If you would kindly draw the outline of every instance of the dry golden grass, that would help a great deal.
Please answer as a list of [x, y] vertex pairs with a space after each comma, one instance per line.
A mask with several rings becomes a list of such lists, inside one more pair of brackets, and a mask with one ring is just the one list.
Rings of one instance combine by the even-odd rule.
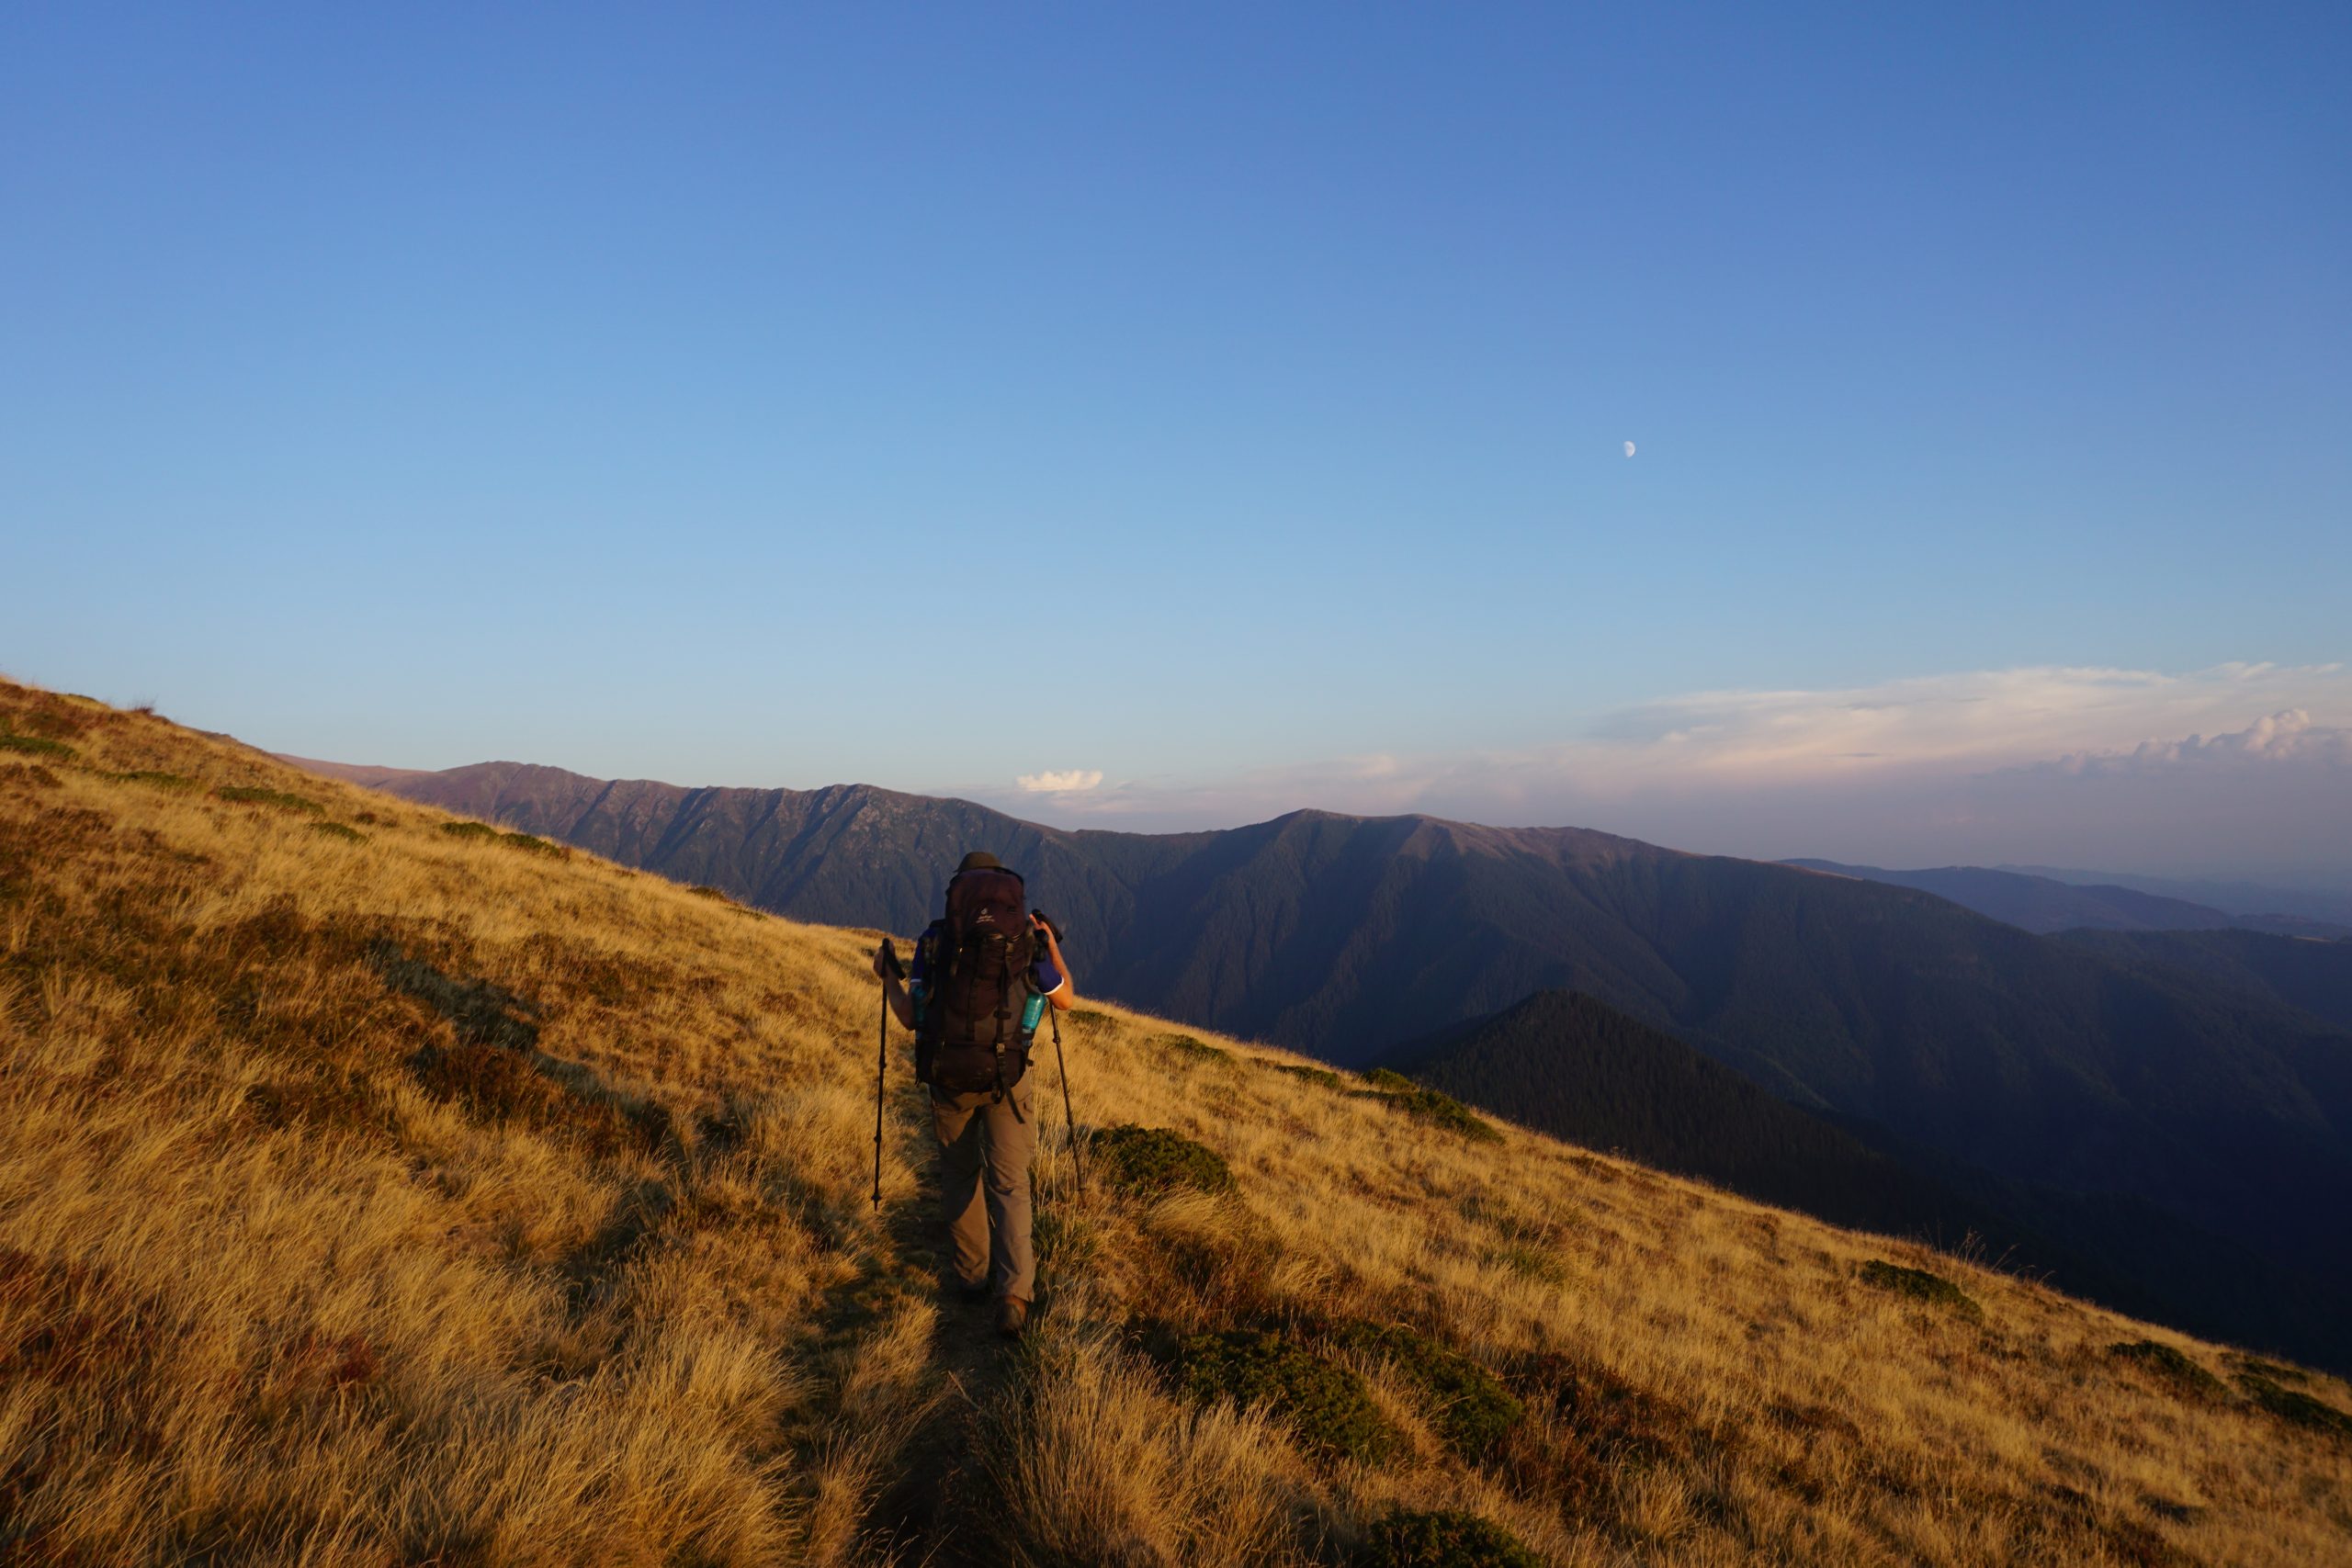
[[[552, 855], [132, 713], [1, 683], [0, 838], [0, 1563], [1346, 1562], [1393, 1507], [1475, 1513], [1552, 1562], [2314, 1562], [2352, 1559], [2352, 1443], [2269, 1415], [2239, 1395], [2230, 1353], [1920, 1248], [1841, 1231], [1511, 1129], [1489, 1145], [1401, 1115], [1382, 1098], [1271, 1069], [1295, 1058], [1226, 1040], [1227, 1057], [1170, 1046], [1167, 1024], [1098, 1006], [1069, 1031], [1080, 1122], [1170, 1126], [1221, 1153], [1237, 1182], [1229, 1194], [1080, 1192], [1057, 1117], [1038, 1160], [1044, 1312], [1029, 1342], [1008, 1350], [936, 1291], [922, 1122], [896, 1027], [880, 1216], [868, 1208], [876, 992], [864, 966], [875, 933], [796, 927], [580, 854]], [[1525, 1411], [1492, 1452], [1461, 1458], [1411, 1370], [1355, 1350], [1328, 1357], [1354, 1374], [1396, 1442], [1377, 1463], [1317, 1456], [1284, 1410], [1191, 1402], [1167, 1367], [1170, 1345], [1204, 1330], [1270, 1327], [1302, 1343], [1358, 1321], [1405, 1323], [1493, 1371]], [[1982, 1304], [1981, 1322], [1862, 1282], [1875, 1258], [1934, 1270]], [[2227, 1386], [2192, 1392], [2109, 1347], [2148, 1338], [2177, 1348]], [[2310, 1375], [2292, 1386], [2343, 1411], [2346, 1388]]]

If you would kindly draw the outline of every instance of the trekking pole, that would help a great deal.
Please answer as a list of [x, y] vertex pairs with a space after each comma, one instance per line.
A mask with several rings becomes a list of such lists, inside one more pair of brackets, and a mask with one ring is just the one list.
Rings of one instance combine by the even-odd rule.
[[875, 1212], [878, 1214], [881, 1199], [884, 1102], [887, 1078], [887, 1046], [890, 977], [900, 973], [892, 941], [886, 937], [882, 944], [882, 958], [887, 974], [881, 979], [882, 997], [877, 1047], [876, 1117], [875, 1137], [875, 1168], [872, 1199]]
[[1072, 1161], [1080, 1191], [1085, 1188], [1082, 1162], [1076, 1133], [1066, 1062], [1063, 1052], [1057, 1009], [1048, 1008], [1057, 1055], [1057, 1070], [1065, 1100], [1066, 1121], [1069, 1134]]

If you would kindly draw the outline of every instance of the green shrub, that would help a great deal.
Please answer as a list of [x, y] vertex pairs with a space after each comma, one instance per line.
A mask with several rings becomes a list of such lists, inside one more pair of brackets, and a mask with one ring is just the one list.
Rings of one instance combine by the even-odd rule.
[[1261, 1061], [1261, 1065], [1278, 1072], [1299, 1077], [1328, 1088], [1339, 1089], [1343, 1081], [1338, 1073], [1329, 1069], [1307, 1065], [1270, 1061]]
[[1502, 1528], [1475, 1515], [1456, 1510], [1421, 1511], [1394, 1509], [1376, 1525], [1358, 1560], [1363, 1568], [1541, 1568], [1541, 1560]]
[[2290, 1424], [2352, 1439], [2352, 1416], [2302, 1392], [2287, 1387], [2273, 1379], [2255, 1372], [2242, 1372], [2236, 1381], [2255, 1404]]
[[1864, 1283], [1932, 1305], [1946, 1308], [1973, 1319], [1982, 1318], [1982, 1307], [1954, 1283], [1932, 1273], [1881, 1260], [1871, 1260], [1862, 1265], [1859, 1274]]
[[355, 829], [345, 824], [329, 821], [318, 821], [309, 825], [313, 831], [353, 842], [361, 843], [368, 841], [368, 836]]
[[1156, 1043], [1182, 1057], [1198, 1061], [1223, 1063], [1231, 1062], [1231, 1053], [1224, 1048], [1211, 1045], [1185, 1033], [1158, 1036]]
[[1090, 1024], [1113, 1023], [1117, 1021], [1111, 1015], [1099, 1010], [1081, 1008], [1069, 1010], [1065, 1016], [1070, 1022]]
[[720, 888], [706, 885], [699, 885], [689, 887], [689, 891], [695, 896], [721, 902], [733, 902], [732, 897]]
[[140, 770], [107, 773], [103, 776], [113, 782], [138, 783], [176, 793], [197, 788], [197, 781], [186, 776], [164, 771]]
[[1128, 1124], [1102, 1129], [1089, 1141], [1089, 1150], [1114, 1186], [1138, 1196], [1155, 1196], [1184, 1187], [1214, 1192], [1229, 1190], [1234, 1182], [1224, 1159], [1213, 1150], [1166, 1128], [1148, 1128]]
[[2109, 1346], [2109, 1355], [2134, 1362], [2183, 1391], [2207, 1396], [2218, 1396], [2225, 1391], [2221, 1380], [2190, 1357], [2171, 1346], [2150, 1340], [2119, 1342]]
[[526, 833], [510, 831], [499, 834], [498, 840], [504, 845], [531, 853], [560, 859], [570, 859], [570, 852], [568, 848]]
[[1348, 1348], [1388, 1361], [1433, 1397], [1433, 1424], [1445, 1442], [1459, 1456], [1474, 1462], [1489, 1455], [1525, 1415], [1525, 1407], [1484, 1365], [1407, 1326], [1358, 1322], [1343, 1326], [1334, 1337]]
[[258, 805], [322, 816], [327, 809], [322, 803], [305, 796], [258, 786], [223, 786], [213, 791], [217, 797], [229, 802]]
[[1358, 1375], [1274, 1333], [1246, 1329], [1193, 1335], [1182, 1340], [1176, 1350], [1176, 1376], [1184, 1392], [1198, 1400], [1229, 1399], [1243, 1406], [1264, 1404], [1273, 1417], [1286, 1425], [1305, 1449], [1326, 1457], [1378, 1461], [1396, 1453], [1401, 1446], [1398, 1434], [1383, 1420]]
[[2309, 1383], [2310, 1374], [2300, 1368], [2244, 1354], [2235, 1354], [2227, 1359], [2235, 1372], [2250, 1373], [2279, 1382], [2300, 1385]]
[[9, 751], [28, 754], [51, 756], [71, 761], [76, 754], [74, 748], [61, 741], [19, 734], [8, 729], [0, 729], [0, 751]]
[[489, 839], [498, 836], [498, 830], [487, 824], [476, 821], [466, 820], [443, 823], [440, 830], [452, 837], [463, 839]]
[[1391, 1095], [1391, 1103], [1420, 1120], [1466, 1136], [1476, 1142], [1501, 1143], [1502, 1134], [1459, 1101], [1440, 1091], [1428, 1089], [1416, 1089], [1412, 1092]]
[[1422, 1121], [1470, 1137], [1475, 1142], [1500, 1143], [1501, 1134], [1477, 1114], [1448, 1094], [1422, 1086], [1402, 1074], [1387, 1068], [1373, 1068], [1363, 1075], [1364, 1081], [1393, 1106]]

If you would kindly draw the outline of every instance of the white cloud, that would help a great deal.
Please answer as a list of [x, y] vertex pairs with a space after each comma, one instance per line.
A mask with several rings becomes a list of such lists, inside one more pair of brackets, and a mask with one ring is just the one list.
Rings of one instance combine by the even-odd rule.
[[1069, 770], [1019, 776], [1016, 782], [1023, 792], [1058, 794], [1092, 791], [1102, 784], [1104, 775], [1101, 770]]
[[1806, 854], [1899, 864], [2036, 861], [2129, 870], [2284, 874], [2301, 868], [2352, 876], [2352, 668], [2233, 664], [2184, 673], [2067, 666], [1962, 672], [1833, 690], [1726, 691], [1680, 695], [1604, 716], [1578, 736], [1539, 747], [1442, 754], [1384, 753], [1313, 761], [1219, 778], [1140, 780], [1074, 795], [1062, 773], [1022, 780], [1023, 791], [1056, 793], [1050, 815], [1063, 823], [1159, 829], [1241, 823], [1306, 807], [1372, 816], [1416, 812], [1499, 825], [1589, 825], [1679, 847], [1761, 857]]
[[2305, 761], [2352, 767], [2352, 728], [2317, 726], [2307, 710], [2296, 707], [2262, 717], [2242, 731], [2206, 737], [2196, 734], [2177, 741], [2146, 740], [2126, 752], [2077, 754], [2060, 759], [2047, 766], [2075, 775], [2106, 775], [2181, 769], [2186, 767], [2278, 766]]
[[1634, 781], [1654, 782], [1660, 764], [1686, 779], [1694, 769], [1755, 784], [1878, 773], [1984, 769], [2138, 748], [2290, 709], [2352, 715], [2352, 672], [2340, 664], [2290, 669], [2264, 664], [2233, 664], [2185, 674], [2101, 668], [2039, 667], [1924, 677], [1844, 690], [1699, 694], [1645, 705], [1605, 718], [1590, 741], [1566, 748], [1589, 764]]

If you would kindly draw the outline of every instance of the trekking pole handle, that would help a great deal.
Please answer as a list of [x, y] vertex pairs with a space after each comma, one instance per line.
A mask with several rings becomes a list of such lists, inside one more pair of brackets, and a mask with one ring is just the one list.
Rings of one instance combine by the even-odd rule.
[[1031, 910], [1032, 915], [1035, 921], [1044, 926], [1051, 934], [1057, 944], [1066, 939], [1066, 934], [1061, 927], [1049, 916], [1041, 910]]
[[882, 965], [889, 978], [903, 978], [904, 972], [892, 940], [886, 936], [881, 942], [879, 955]]

